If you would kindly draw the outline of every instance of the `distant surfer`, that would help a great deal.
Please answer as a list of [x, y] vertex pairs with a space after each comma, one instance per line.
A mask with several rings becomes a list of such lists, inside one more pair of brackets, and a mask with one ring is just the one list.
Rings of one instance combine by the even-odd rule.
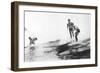
[[35, 44], [35, 42], [37, 39], [38, 38], [33, 38], [29, 37], [30, 42], [30, 46], [31, 44]]

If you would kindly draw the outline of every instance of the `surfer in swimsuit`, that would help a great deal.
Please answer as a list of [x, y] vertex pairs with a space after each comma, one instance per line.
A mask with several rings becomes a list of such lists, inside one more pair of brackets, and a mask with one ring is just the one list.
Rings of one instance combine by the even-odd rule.
[[68, 22], [67, 27], [69, 31], [70, 36], [71, 40], [74, 36], [74, 23], [70, 21], [72, 20], [68, 19]]
[[80, 29], [76, 26], [74, 24], [74, 29], [75, 33], [74, 31], [75, 36], [75, 40], [77, 43], [78, 39], [78, 36], [80, 32]]

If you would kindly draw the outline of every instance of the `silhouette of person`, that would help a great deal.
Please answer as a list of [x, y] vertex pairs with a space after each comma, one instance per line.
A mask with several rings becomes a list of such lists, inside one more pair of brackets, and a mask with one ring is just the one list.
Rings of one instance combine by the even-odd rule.
[[33, 38], [29, 37], [30, 43], [30, 52], [31, 52], [36, 48], [32, 45], [34, 45], [36, 40], [37, 40], [37, 38]]
[[35, 42], [37, 39], [38, 38], [33, 38], [33, 40], [30, 36], [29, 38], [30, 42], [30, 46], [31, 44], [35, 44]]
[[76, 26], [74, 25], [75, 36], [75, 40], [77, 43], [78, 39], [78, 36], [80, 32], [80, 29]]
[[72, 20], [68, 19], [68, 22], [67, 27], [69, 31], [70, 36], [71, 40], [74, 36], [74, 23], [70, 21]]

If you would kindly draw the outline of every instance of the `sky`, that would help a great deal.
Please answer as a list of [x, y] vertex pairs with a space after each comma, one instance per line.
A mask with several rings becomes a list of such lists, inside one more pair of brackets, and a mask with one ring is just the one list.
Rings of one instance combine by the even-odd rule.
[[32, 11], [30, 12], [25, 12], [25, 29], [28, 29], [25, 32], [25, 42], [26, 46], [29, 42], [28, 36], [29, 37], [30, 35], [33, 39], [33, 37], [37, 37], [39, 39], [36, 41], [36, 45], [37, 44], [45, 43], [49, 41], [54, 41], [59, 39], [62, 42], [60, 43], [64, 43], [70, 41], [69, 33], [67, 27], [68, 19], [71, 19], [71, 22], [75, 23], [73, 24], [79, 27], [80, 29], [79, 40], [82, 40], [90, 37], [90, 28], [91, 22], [90, 24], [91, 20], [90, 22], [91, 15], [90, 14], [86, 14], [70, 13], [61, 13], [45, 12], [36, 12]]

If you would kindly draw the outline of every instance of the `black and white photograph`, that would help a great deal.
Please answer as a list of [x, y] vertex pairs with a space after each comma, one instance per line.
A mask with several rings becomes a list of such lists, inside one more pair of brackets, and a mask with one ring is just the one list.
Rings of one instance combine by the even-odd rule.
[[72, 5], [62, 4], [57, 4], [41, 3], [21, 2], [15, 2], [13, 3], [12, 4], [12, 48], [11, 52], [12, 56], [11, 60], [12, 70], [18, 71], [31, 70], [35, 70], [52, 69], [67, 68], [82, 67], [97, 66], [97, 7], [93, 6]]
[[41, 61], [64, 60], [81, 59], [85, 59], [90, 58], [90, 51], [91, 53], [90, 42], [91, 38], [90, 37], [90, 28], [91, 20], [90, 22], [91, 16], [89, 13], [78, 13], [66, 12], [62, 12], [44, 11], [30, 11], [26, 10], [25, 12], [24, 10], [25, 22], [25, 26], [24, 31], [25, 37], [24, 42], [25, 40], [25, 52], [24, 56], [25, 58], [25, 62], [37, 61]]

